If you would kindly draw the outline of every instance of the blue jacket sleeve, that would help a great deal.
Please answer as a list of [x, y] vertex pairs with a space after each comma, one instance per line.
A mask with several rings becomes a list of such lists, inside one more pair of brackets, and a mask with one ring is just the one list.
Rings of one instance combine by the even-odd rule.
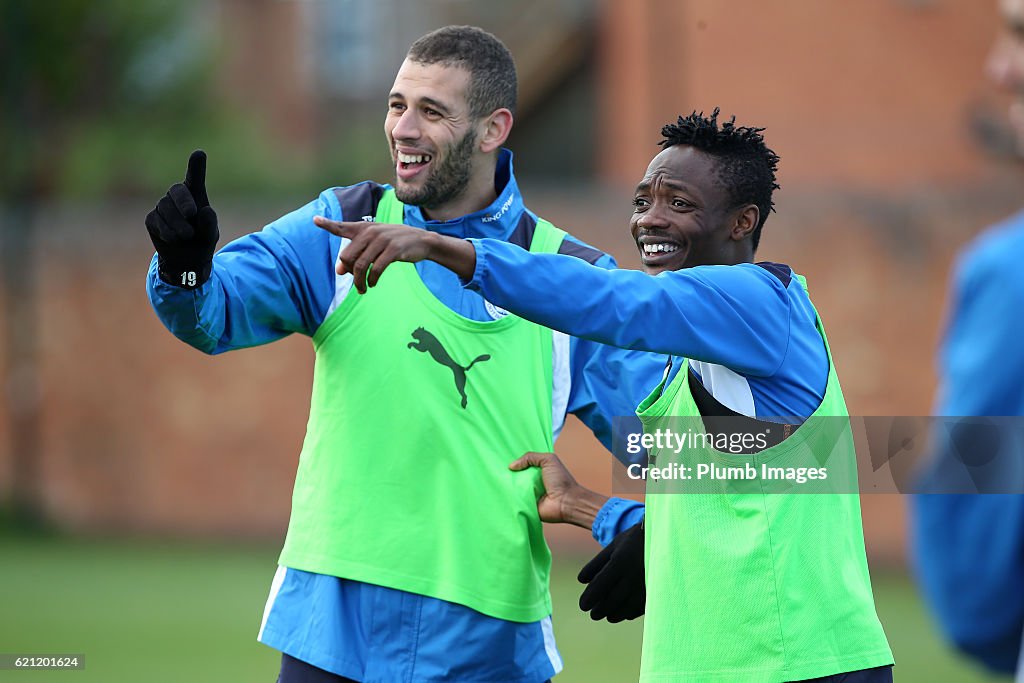
[[147, 292], [158, 317], [175, 336], [201, 351], [211, 354], [268, 343], [295, 332], [312, 335], [322, 322], [334, 296], [335, 284], [334, 261], [341, 243], [340, 239], [316, 227], [311, 221], [314, 215], [340, 216], [340, 210], [331, 192], [325, 192], [316, 200], [266, 226], [262, 231], [246, 235], [229, 243], [215, 254], [211, 278], [200, 288], [190, 291], [163, 282], [157, 275], [155, 254], [148, 273]]
[[725, 366], [742, 374], [765, 377], [775, 374], [783, 360], [789, 343], [790, 301], [782, 282], [753, 263], [736, 266], [704, 266], [650, 276], [639, 271], [623, 270], [606, 271], [569, 256], [531, 253], [510, 244], [486, 240], [473, 240], [476, 250], [476, 271], [467, 286], [477, 289], [486, 299], [536, 323], [576, 336], [623, 348], [677, 355]]
[[[911, 499], [912, 560], [924, 594], [947, 637], [960, 649], [996, 671], [1012, 672], [1017, 664], [1024, 624], [1024, 495], [916, 495]], [[941, 416], [998, 415], [1022, 415], [1024, 356], [1019, 350], [1024, 328], [1019, 312], [1024, 309], [1024, 282], [1012, 273], [1017, 266], [998, 262], [990, 249], [965, 258], [955, 280], [951, 313], [939, 364], [944, 379], [936, 412]], [[949, 438], [936, 438], [937, 449], [926, 469], [957, 471], [953, 446]]]
[[592, 535], [602, 546], [606, 546], [620, 533], [634, 526], [643, 520], [645, 512], [645, 506], [641, 503], [631, 500], [613, 497], [608, 500], [598, 513], [592, 526]]

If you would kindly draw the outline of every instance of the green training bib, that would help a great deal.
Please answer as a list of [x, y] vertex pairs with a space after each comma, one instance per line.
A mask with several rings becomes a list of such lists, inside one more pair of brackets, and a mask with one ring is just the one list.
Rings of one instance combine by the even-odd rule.
[[[290, 521], [280, 565], [384, 586], [461, 604], [493, 617], [520, 622], [538, 621], [551, 613], [549, 589], [550, 553], [543, 535], [535, 501], [543, 489], [538, 469], [512, 473], [507, 464], [527, 451], [552, 450], [552, 331], [511, 315], [486, 323], [461, 317], [441, 303], [425, 286], [412, 263], [394, 263], [364, 296], [353, 289], [313, 336], [316, 359], [310, 416], [295, 483]], [[539, 220], [530, 250], [556, 253], [565, 233]], [[402, 223], [403, 206], [388, 189], [376, 209], [378, 222]]]
[[[650, 452], [657, 466], [688, 467], [692, 477], [699, 465], [736, 468], [737, 475], [754, 474], [754, 479], [714, 482], [686, 490], [689, 482], [649, 481], [646, 512], [647, 600], [640, 681], [755, 681], [772, 682], [793, 681], [891, 664], [893, 659], [874, 607], [864, 545], [858, 493], [850, 493], [849, 477], [856, 477], [855, 451], [847, 411], [829, 350], [830, 366], [824, 400], [812, 416], [783, 442], [753, 456], [724, 453], [704, 446]], [[703, 424], [683, 366], [667, 389], [662, 383], [637, 409], [646, 431]], [[817, 465], [846, 480], [837, 493], [801, 493], [797, 483], [786, 494], [776, 481], [764, 481], [765, 466], [779, 471]], [[824, 329], [819, 317], [817, 326], [828, 351]]]

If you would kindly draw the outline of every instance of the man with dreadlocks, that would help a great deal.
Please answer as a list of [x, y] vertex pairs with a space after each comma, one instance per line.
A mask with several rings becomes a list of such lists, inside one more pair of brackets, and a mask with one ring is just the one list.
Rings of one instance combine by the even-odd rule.
[[[391, 261], [433, 260], [456, 272], [466, 285], [497, 305], [548, 327], [624, 349], [636, 349], [668, 355], [665, 375], [637, 410], [649, 436], [667, 415], [696, 418], [731, 416], [787, 435], [756, 451], [759, 462], [790, 463], [797, 453], [830, 463], [836, 452], [853, 454], [848, 420], [810, 420], [847, 414], [821, 321], [808, 297], [805, 280], [785, 264], [752, 262], [764, 224], [771, 210], [778, 156], [765, 145], [760, 129], [719, 122], [716, 108], [709, 118], [695, 112], [662, 129], [661, 147], [634, 192], [631, 231], [646, 271], [605, 271], [563, 256], [536, 254], [493, 240], [457, 240], [397, 226], [316, 221], [319, 226], [353, 240], [341, 257], [339, 271], [352, 272], [358, 291], [374, 286]], [[599, 540], [616, 539], [582, 571], [581, 580], [591, 582], [580, 603], [595, 618], [635, 618], [647, 608], [640, 680], [761, 681], [838, 680], [854, 683], [892, 681], [892, 655], [874, 609], [856, 490], [823, 495], [767, 495], [764, 488], [722, 489], [723, 495], [648, 495], [645, 523], [614, 533], [643, 514], [640, 504], [605, 497], [580, 487], [553, 454], [528, 453], [511, 465], [512, 470], [541, 467], [547, 492], [538, 502], [542, 519], [591, 527]], [[679, 466], [700, 455], [720, 459], [731, 454], [697, 449], [649, 449], [658, 464]], [[571, 282], [574, 291], [593, 293], [587, 299], [558, 297]], [[648, 481], [648, 493], [669, 490]], [[646, 550], [646, 597], [642, 567]]]

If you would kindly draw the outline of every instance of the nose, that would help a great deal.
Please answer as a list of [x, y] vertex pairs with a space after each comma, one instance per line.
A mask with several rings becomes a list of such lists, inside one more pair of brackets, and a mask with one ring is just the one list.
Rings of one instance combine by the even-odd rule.
[[637, 228], [648, 230], [654, 230], [666, 228], [668, 224], [664, 214], [655, 203], [644, 212], [637, 217], [635, 221]]
[[419, 138], [421, 132], [418, 123], [418, 119], [414, 111], [410, 108], [403, 111], [398, 117], [397, 121], [392, 129], [392, 137], [397, 140], [415, 140]]

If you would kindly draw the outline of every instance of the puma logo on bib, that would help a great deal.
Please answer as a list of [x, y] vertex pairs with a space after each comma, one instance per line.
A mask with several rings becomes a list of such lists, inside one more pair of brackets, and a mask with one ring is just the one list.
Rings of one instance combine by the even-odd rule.
[[421, 326], [411, 333], [414, 341], [408, 343], [407, 348], [427, 353], [436, 362], [452, 370], [456, 389], [461, 397], [461, 406], [464, 410], [467, 406], [467, 397], [465, 390], [467, 379], [466, 374], [473, 365], [491, 359], [489, 354], [480, 355], [464, 367], [453, 360], [441, 343], [434, 335]]

